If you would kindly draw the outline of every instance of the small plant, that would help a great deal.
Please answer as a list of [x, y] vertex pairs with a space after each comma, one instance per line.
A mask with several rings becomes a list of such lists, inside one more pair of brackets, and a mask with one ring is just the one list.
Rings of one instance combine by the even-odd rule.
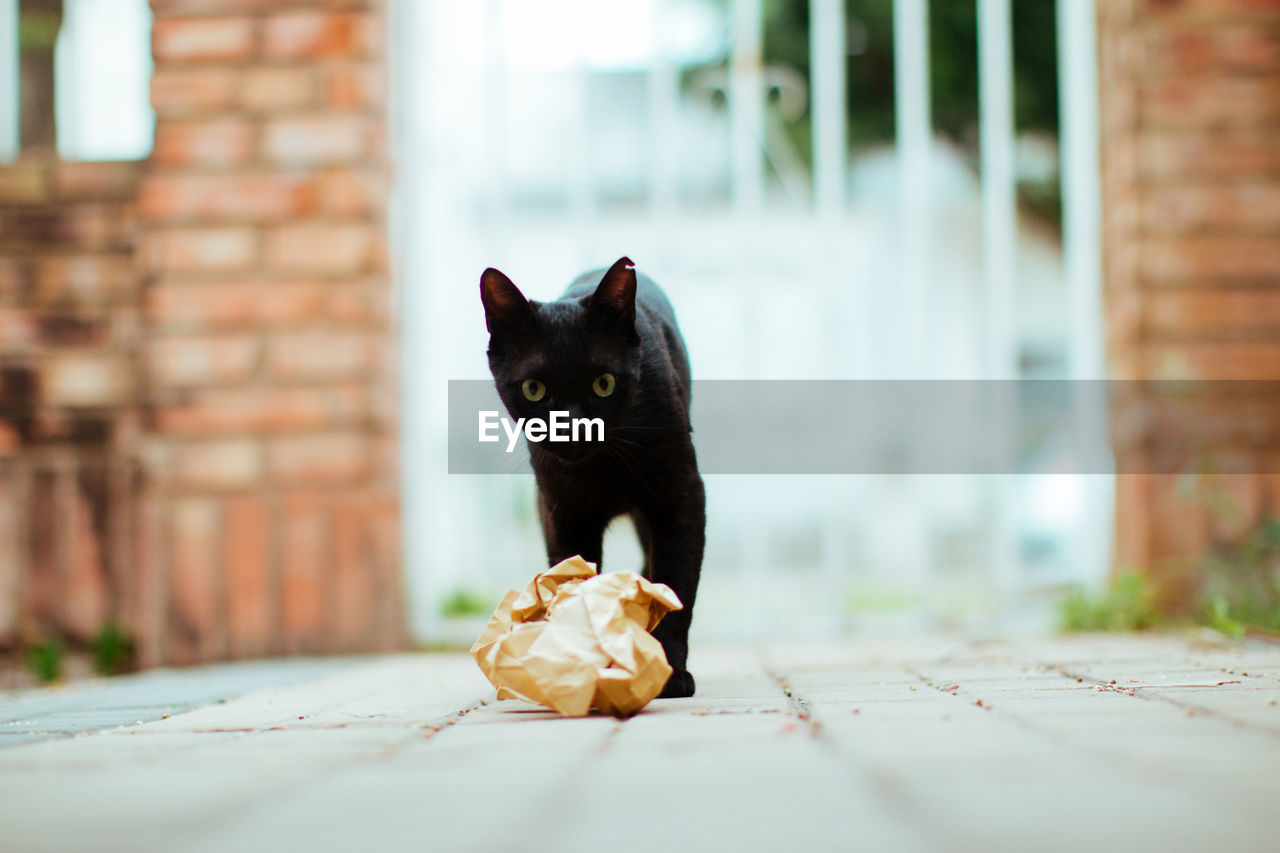
[[492, 611], [494, 604], [485, 597], [474, 591], [459, 588], [450, 593], [441, 603], [441, 614], [447, 618], [488, 615]]
[[65, 651], [61, 643], [55, 640], [48, 640], [30, 647], [27, 654], [27, 667], [42, 684], [54, 683], [62, 678], [65, 656]]
[[1280, 631], [1280, 519], [1271, 518], [1255, 527], [1236, 544], [1217, 548], [1203, 559], [1202, 566], [1205, 604], [1202, 616], [1206, 624], [1230, 636], [1240, 637], [1248, 626]]
[[94, 671], [103, 676], [117, 675], [131, 668], [134, 652], [134, 642], [116, 623], [109, 623], [104, 626], [91, 643]]
[[1118, 575], [1102, 593], [1093, 596], [1082, 590], [1073, 590], [1063, 601], [1060, 608], [1060, 620], [1065, 631], [1110, 631], [1114, 632], [1140, 630], [1151, 627], [1156, 623], [1158, 615], [1154, 607], [1152, 593], [1146, 580], [1139, 574], [1130, 572]]

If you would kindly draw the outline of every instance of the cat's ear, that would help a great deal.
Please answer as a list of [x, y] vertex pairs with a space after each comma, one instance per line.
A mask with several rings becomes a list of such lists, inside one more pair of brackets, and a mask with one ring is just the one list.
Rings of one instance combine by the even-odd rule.
[[533, 315], [528, 301], [505, 274], [494, 268], [488, 268], [482, 273], [480, 287], [487, 328], [492, 336], [517, 329]]
[[602, 278], [591, 298], [590, 309], [595, 316], [620, 323], [629, 328], [634, 329], [637, 280], [633, 262], [628, 257], [622, 257], [612, 265]]

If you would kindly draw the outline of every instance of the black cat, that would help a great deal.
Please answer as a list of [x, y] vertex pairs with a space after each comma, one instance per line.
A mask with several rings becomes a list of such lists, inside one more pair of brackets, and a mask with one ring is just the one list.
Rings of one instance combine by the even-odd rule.
[[693, 696], [695, 683], [687, 668], [687, 640], [704, 551], [705, 496], [691, 439], [689, 359], [671, 305], [657, 284], [636, 273], [625, 256], [606, 271], [597, 270], [578, 277], [557, 302], [528, 301], [504, 274], [490, 267], [481, 276], [481, 292], [490, 338], [488, 360], [500, 396], [512, 418], [549, 418], [550, 411], [567, 411], [570, 418], [602, 418], [605, 441], [528, 442], [539, 493], [540, 515], [550, 564], [577, 554], [600, 565], [604, 530], [615, 517], [631, 516], [645, 552], [645, 577], [672, 587], [685, 607], [667, 616], [654, 631], [674, 671], [661, 696]]

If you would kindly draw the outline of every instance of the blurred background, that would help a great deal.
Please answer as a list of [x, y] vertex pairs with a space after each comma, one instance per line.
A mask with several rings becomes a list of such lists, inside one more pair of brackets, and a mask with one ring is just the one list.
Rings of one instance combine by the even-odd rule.
[[[534, 298], [553, 299], [577, 273], [627, 255], [666, 289], [676, 306], [698, 379], [1101, 378], [1094, 24], [1085, 5], [1042, 3], [643, 2], [565, 3], [420, 3], [406, 8], [405, 31], [420, 48], [402, 60], [405, 108], [402, 189], [405, 276], [426, 286], [406, 291], [404, 316], [408, 551], [414, 627], [433, 635], [442, 594], [458, 608], [499, 596], [541, 547], [533, 485], [528, 476], [469, 478], [444, 475], [443, 382], [487, 376], [485, 332], [473, 282], [477, 270], [498, 265]], [[969, 625], [1052, 624], [1053, 603], [1066, 587], [1100, 582], [1110, 561], [1111, 482], [1102, 476], [939, 476], [711, 477], [708, 483], [708, 545], [696, 631], [709, 638]], [[607, 565], [632, 569], [642, 562], [630, 525], [620, 521], [606, 540]], [[1064, 247], [1063, 214], [1088, 217]], [[1076, 147], [1068, 186], [1060, 165], [1066, 145]]]
[[[119, 666], [470, 642], [498, 596], [542, 567], [532, 477], [447, 474], [446, 382], [487, 377], [478, 272], [497, 265], [534, 299], [552, 299], [579, 273], [628, 254], [674, 301], [698, 379], [1276, 379], [1280, 370], [1280, 3], [1186, 0], [634, 0], [626, 3], [410, 0], [284, 0], [272, 7], [236, 0], [0, 0], [0, 647], [19, 657], [104, 650]], [[1147, 474], [1142, 418], [1112, 415], [1118, 474], [708, 478], [708, 550], [694, 632], [702, 640], [950, 628], [1051, 629], [1067, 614], [1080, 627], [1141, 627], [1161, 612], [1280, 623], [1277, 525], [1280, 420], [1265, 411], [1238, 448], [1256, 475]], [[1052, 472], [1063, 424], [1019, 439], [1018, 455]], [[641, 557], [628, 524], [619, 521], [605, 541], [609, 568], [637, 568]], [[1221, 572], [1249, 575], [1249, 594], [1213, 587]]]

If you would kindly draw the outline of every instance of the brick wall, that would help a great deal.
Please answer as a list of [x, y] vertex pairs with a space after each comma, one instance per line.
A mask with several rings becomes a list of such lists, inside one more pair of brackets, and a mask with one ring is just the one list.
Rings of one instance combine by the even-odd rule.
[[109, 620], [130, 618], [136, 590], [131, 581], [131, 511], [138, 488], [138, 365], [140, 276], [135, 261], [136, 231], [135, 197], [140, 167], [129, 163], [57, 163], [38, 157], [0, 168], [0, 648], [56, 636], [75, 642], [88, 642]]
[[[1109, 348], [1115, 377], [1148, 379], [1280, 379], [1280, 0], [1105, 0], [1099, 7], [1105, 270]], [[1195, 481], [1169, 474], [1125, 475], [1118, 482], [1117, 564], [1151, 571], [1169, 608], [1189, 608], [1196, 598], [1197, 560], [1208, 548], [1243, 537], [1263, 518], [1280, 514], [1280, 478], [1265, 472], [1280, 472], [1280, 421], [1273, 413], [1251, 419], [1230, 451], [1229, 469], [1264, 473], [1202, 476]], [[1150, 433], [1118, 431], [1121, 468], [1149, 470]], [[1203, 410], [1220, 416], [1227, 411], [1225, 398]]]
[[379, 0], [308, 2], [244, 0], [154, 0], [152, 101], [157, 115], [155, 153], [142, 181], [139, 200], [145, 246], [145, 378], [149, 391], [147, 462], [157, 476], [145, 501], [147, 570], [169, 584], [169, 608], [152, 612], [158, 654], [177, 660], [393, 646], [401, 640], [394, 467], [393, 355], [388, 304], [390, 290], [385, 231], [387, 184], [383, 11]]
[[52, 636], [87, 637], [108, 621], [120, 621], [135, 638], [142, 665], [283, 653], [371, 650], [399, 646], [404, 638], [398, 538], [393, 341], [385, 218], [388, 193], [384, 11], [381, 0], [152, 0], [156, 136], [153, 156], [144, 164], [23, 163], [0, 172], [0, 491], [0, 646]]

